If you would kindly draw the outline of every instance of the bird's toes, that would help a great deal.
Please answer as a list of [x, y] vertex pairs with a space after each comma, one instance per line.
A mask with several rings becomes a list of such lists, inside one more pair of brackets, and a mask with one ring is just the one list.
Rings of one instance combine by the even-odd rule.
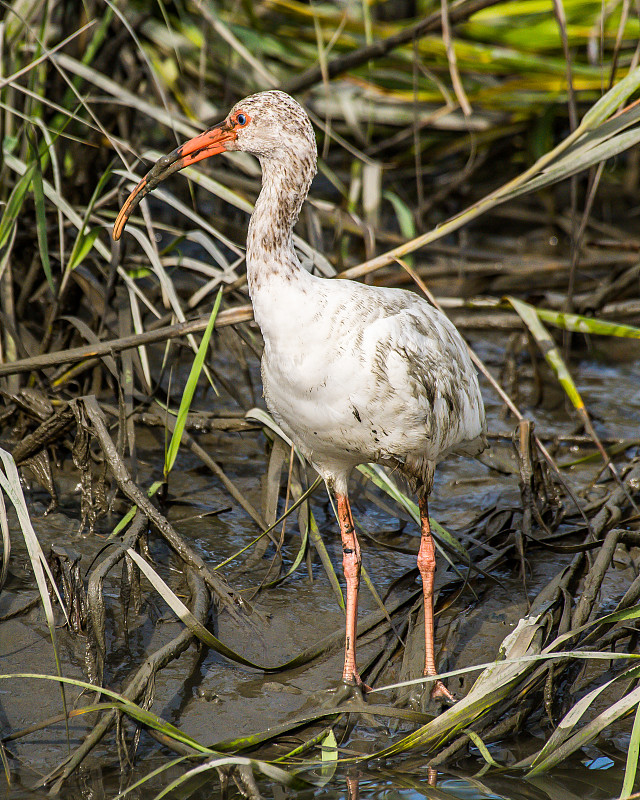
[[405, 705], [412, 710], [427, 714], [436, 715], [441, 712], [443, 707], [451, 707], [456, 703], [458, 698], [452, 693], [447, 688], [441, 681], [437, 681], [423, 684], [415, 688], [399, 702], [401, 705]]
[[364, 703], [363, 692], [362, 686], [357, 683], [341, 680], [339, 684], [327, 693], [323, 691], [321, 703], [322, 707], [329, 709], [337, 708], [347, 703], [354, 702], [359, 704]]
[[457, 702], [457, 699], [453, 693], [446, 687], [442, 681], [436, 680], [431, 690], [430, 696], [432, 700], [446, 706], [451, 707]]
[[355, 676], [355, 681], [351, 684], [359, 689], [360, 689], [361, 694], [365, 695], [374, 690], [369, 685], [364, 682], [357, 673]]
[[372, 691], [372, 688], [363, 681], [358, 673], [354, 673], [351, 679], [343, 679], [343, 685], [348, 696], [348, 699], [356, 699], [362, 701], [368, 692]]

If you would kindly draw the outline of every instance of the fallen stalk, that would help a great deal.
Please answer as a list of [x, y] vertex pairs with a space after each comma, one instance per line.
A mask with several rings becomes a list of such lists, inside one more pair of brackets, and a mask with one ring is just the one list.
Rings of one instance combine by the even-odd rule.
[[[45, 369], [67, 363], [73, 363], [88, 358], [117, 353], [129, 349], [182, 337], [189, 334], [202, 332], [206, 329], [209, 319], [209, 315], [193, 320], [97, 344], [86, 345], [54, 353], [49, 353], [5, 364], [0, 364], [0, 377], [27, 372], [37, 369]], [[248, 321], [254, 317], [251, 305], [244, 305], [222, 311], [218, 314], [215, 324], [217, 328]]]
[[202, 577], [221, 603], [237, 618], [236, 605], [242, 605], [241, 599], [232, 594], [223, 580], [211, 572], [200, 556], [188, 546], [180, 535], [132, 480], [128, 470], [121, 458], [107, 430], [104, 417], [95, 397], [91, 396], [72, 401], [71, 405], [77, 405], [79, 414], [85, 413], [91, 425], [91, 430], [99, 441], [102, 451], [114, 478], [122, 492], [145, 514], [171, 547], [189, 567], [193, 568]]
[[[172, 641], [149, 656], [143, 664], [132, 677], [122, 694], [126, 699], [136, 702], [142, 695], [159, 670], [178, 657], [189, 647], [195, 637], [186, 627]], [[42, 779], [38, 785], [48, 785], [54, 782], [51, 790], [51, 794], [57, 794], [64, 782], [83, 761], [116, 721], [119, 711], [113, 710], [100, 720], [73, 754], [54, 770]], [[192, 595], [193, 614], [204, 624], [208, 615], [210, 599], [204, 582], [193, 569], [187, 568], [187, 578]]]

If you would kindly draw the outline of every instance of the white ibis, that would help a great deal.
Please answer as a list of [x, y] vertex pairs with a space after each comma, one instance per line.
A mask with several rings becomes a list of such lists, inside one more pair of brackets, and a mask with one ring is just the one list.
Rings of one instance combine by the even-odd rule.
[[[130, 214], [143, 197], [168, 176], [185, 167], [224, 151], [246, 151], [257, 156], [262, 166], [262, 187], [249, 224], [246, 255], [248, 284], [256, 320], [263, 334], [262, 376], [266, 403], [276, 421], [310, 461], [335, 495], [342, 538], [343, 564], [347, 590], [346, 635], [343, 681], [363, 686], [356, 664], [357, 611], [361, 556], [348, 499], [348, 478], [355, 465], [374, 461], [403, 472], [419, 497], [421, 539], [417, 562], [423, 583], [425, 624], [425, 676], [437, 675], [434, 654], [433, 585], [436, 561], [428, 514], [428, 497], [432, 488], [435, 464], [451, 453], [474, 455], [486, 447], [484, 408], [475, 371], [462, 338], [444, 315], [412, 292], [314, 276], [301, 267], [292, 243], [292, 231], [316, 171], [317, 153], [314, 132], [306, 113], [294, 99], [281, 91], [267, 91], [247, 97], [234, 106], [227, 118], [160, 159], [130, 195], [115, 221], [113, 237], [119, 239]], [[439, 679], [432, 687], [431, 697], [453, 700], [449, 691]]]

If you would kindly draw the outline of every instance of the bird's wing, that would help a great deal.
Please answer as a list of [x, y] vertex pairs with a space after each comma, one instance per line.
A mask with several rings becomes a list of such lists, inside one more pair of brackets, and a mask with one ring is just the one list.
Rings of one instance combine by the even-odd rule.
[[372, 372], [379, 385], [379, 390], [395, 397], [393, 405], [402, 409], [402, 414], [415, 418], [417, 427], [421, 421], [424, 426], [424, 435], [443, 451], [450, 449], [458, 443], [475, 439], [485, 431], [484, 411], [475, 370], [471, 362], [466, 344], [451, 322], [442, 314], [417, 297], [407, 292], [400, 292], [391, 298], [397, 302], [392, 311], [372, 322], [365, 331], [363, 348], [370, 353]]

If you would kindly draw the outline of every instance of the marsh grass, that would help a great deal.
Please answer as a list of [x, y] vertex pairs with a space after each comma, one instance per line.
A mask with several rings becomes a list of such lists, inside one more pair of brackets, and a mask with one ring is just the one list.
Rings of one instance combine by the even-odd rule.
[[[18, 513], [49, 627], [60, 683], [81, 686], [61, 673], [55, 625], [69, 621], [65, 608], [88, 608], [66, 635], [86, 638], [88, 689], [106, 697], [86, 708], [101, 715], [79, 746], [41, 781], [58, 792], [113, 727], [125, 713], [136, 723], [125, 762], [144, 730], [178, 755], [165, 766], [185, 770], [157, 796], [191, 786], [214, 770], [246, 796], [258, 796], [253, 773], [292, 788], [329, 785], [338, 765], [358, 761], [342, 751], [351, 724], [377, 717], [415, 726], [364, 758], [390, 758], [419, 748], [436, 768], [475, 746], [489, 769], [504, 770], [487, 747], [549, 717], [552, 731], [537, 752], [508, 768], [534, 777], [560, 763], [622, 719], [634, 720], [621, 799], [632, 796], [640, 740], [637, 644], [638, 576], [611, 607], [599, 594], [618, 551], [637, 553], [638, 441], [609, 441], [593, 423], [588, 398], [572, 378], [572, 357], [593, 337], [639, 339], [638, 240], [629, 207], [638, 203], [638, 18], [627, 5], [572, 0], [561, 5], [462, 0], [442, 11], [420, 3], [425, 16], [407, 20], [395, 4], [305, 4], [294, 1], [133, 6], [98, 2], [53, 5], [38, 1], [7, 5], [0, 28], [2, 67], [0, 86], [3, 158], [0, 191], [0, 375], [3, 467], [0, 483]], [[274, 674], [313, 663], [342, 646], [342, 630], [332, 631], [279, 665], [248, 659], [208, 630], [222, 613], [239, 626], [254, 626], [250, 602], [223, 577], [230, 562], [261, 573], [251, 592], [263, 596], [319, 561], [339, 607], [344, 606], [339, 577], [320, 530], [321, 489], [267, 412], [255, 407], [254, 368], [262, 346], [248, 304], [243, 265], [244, 232], [260, 182], [257, 163], [243, 153], [175, 179], [142, 203], [121, 246], [112, 244], [109, 231], [120, 203], [151, 162], [225, 113], [232, 100], [270, 86], [294, 90], [317, 124], [321, 172], [294, 238], [303, 263], [323, 275], [409, 286], [437, 298], [460, 326], [497, 338], [508, 353], [502, 381], [474, 354], [513, 427], [521, 507], [495, 507], [458, 536], [433, 519], [439, 547], [452, 566], [452, 594], [474, 591], [499, 567], [522, 571], [548, 548], [572, 555], [539, 594], [463, 700], [436, 718], [372, 695], [366, 706], [334, 704], [207, 747], [146, 710], [157, 674], [175, 660], [191, 675], [184, 654], [196, 638], [231, 661]], [[80, 533], [96, 536], [106, 513], [117, 539], [91, 563], [74, 600], [62, 595], [37, 541], [15, 464], [48, 492], [55, 509], [59, 469], [72, 470], [82, 489], [75, 510]], [[167, 517], [171, 471], [185, 453], [200, 461], [255, 528], [255, 535], [229, 558], [204, 560]], [[122, 593], [141, 600], [160, 597], [185, 625], [174, 639], [134, 664], [117, 694], [103, 683], [115, 674], [105, 634], [105, 582], [119, 563], [123, 566]], [[398, 683], [388, 665], [409, 655], [415, 592], [391, 597], [367, 578], [376, 603], [357, 628], [375, 644], [365, 675], [378, 687]], [[218, 456], [198, 443], [201, 432], [214, 430], [221, 436], [261, 436], [267, 444], [266, 464], [255, 465], [263, 501], [249, 497]], [[525, 373], [546, 390], [558, 380], [581, 425], [554, 439], [529, 423], [536, 410], [511, 391]], [[416, 520], [416, 506], [389, 474], [372, 464], [361, 468], [358, 489], [385, 510]], [[147, 487], [140, 482], [139, 439], [160, 424], [169, 443]], [[169, 585], [151, 557], [149, 540], [162, 543], [181, 580]], [[10, 567], [12, 524], [1, 499], [2, 585]], [[522, 255], [518, 238], [539, 231], [562, 246]], [[5, 751], [30, 730], [4, 733], [2, 760], [10, 786], [12, 768]], [[592, 469], [586, 479], [573, 477], [569, 467], [580, 462]], [[601, 493], [593, 488], [605, 469], [613, 476]], [[488, 244], [477, 227], [461, 228], [482, 215]], [[233, 365], [233, 377], [220, 367], [221, 357]], [[77, 715], [62, 699], [63, 719]], [[578, 458], [563, 441], [580, 442]], [[190, 368], [184, 391], [177, 375]]]

